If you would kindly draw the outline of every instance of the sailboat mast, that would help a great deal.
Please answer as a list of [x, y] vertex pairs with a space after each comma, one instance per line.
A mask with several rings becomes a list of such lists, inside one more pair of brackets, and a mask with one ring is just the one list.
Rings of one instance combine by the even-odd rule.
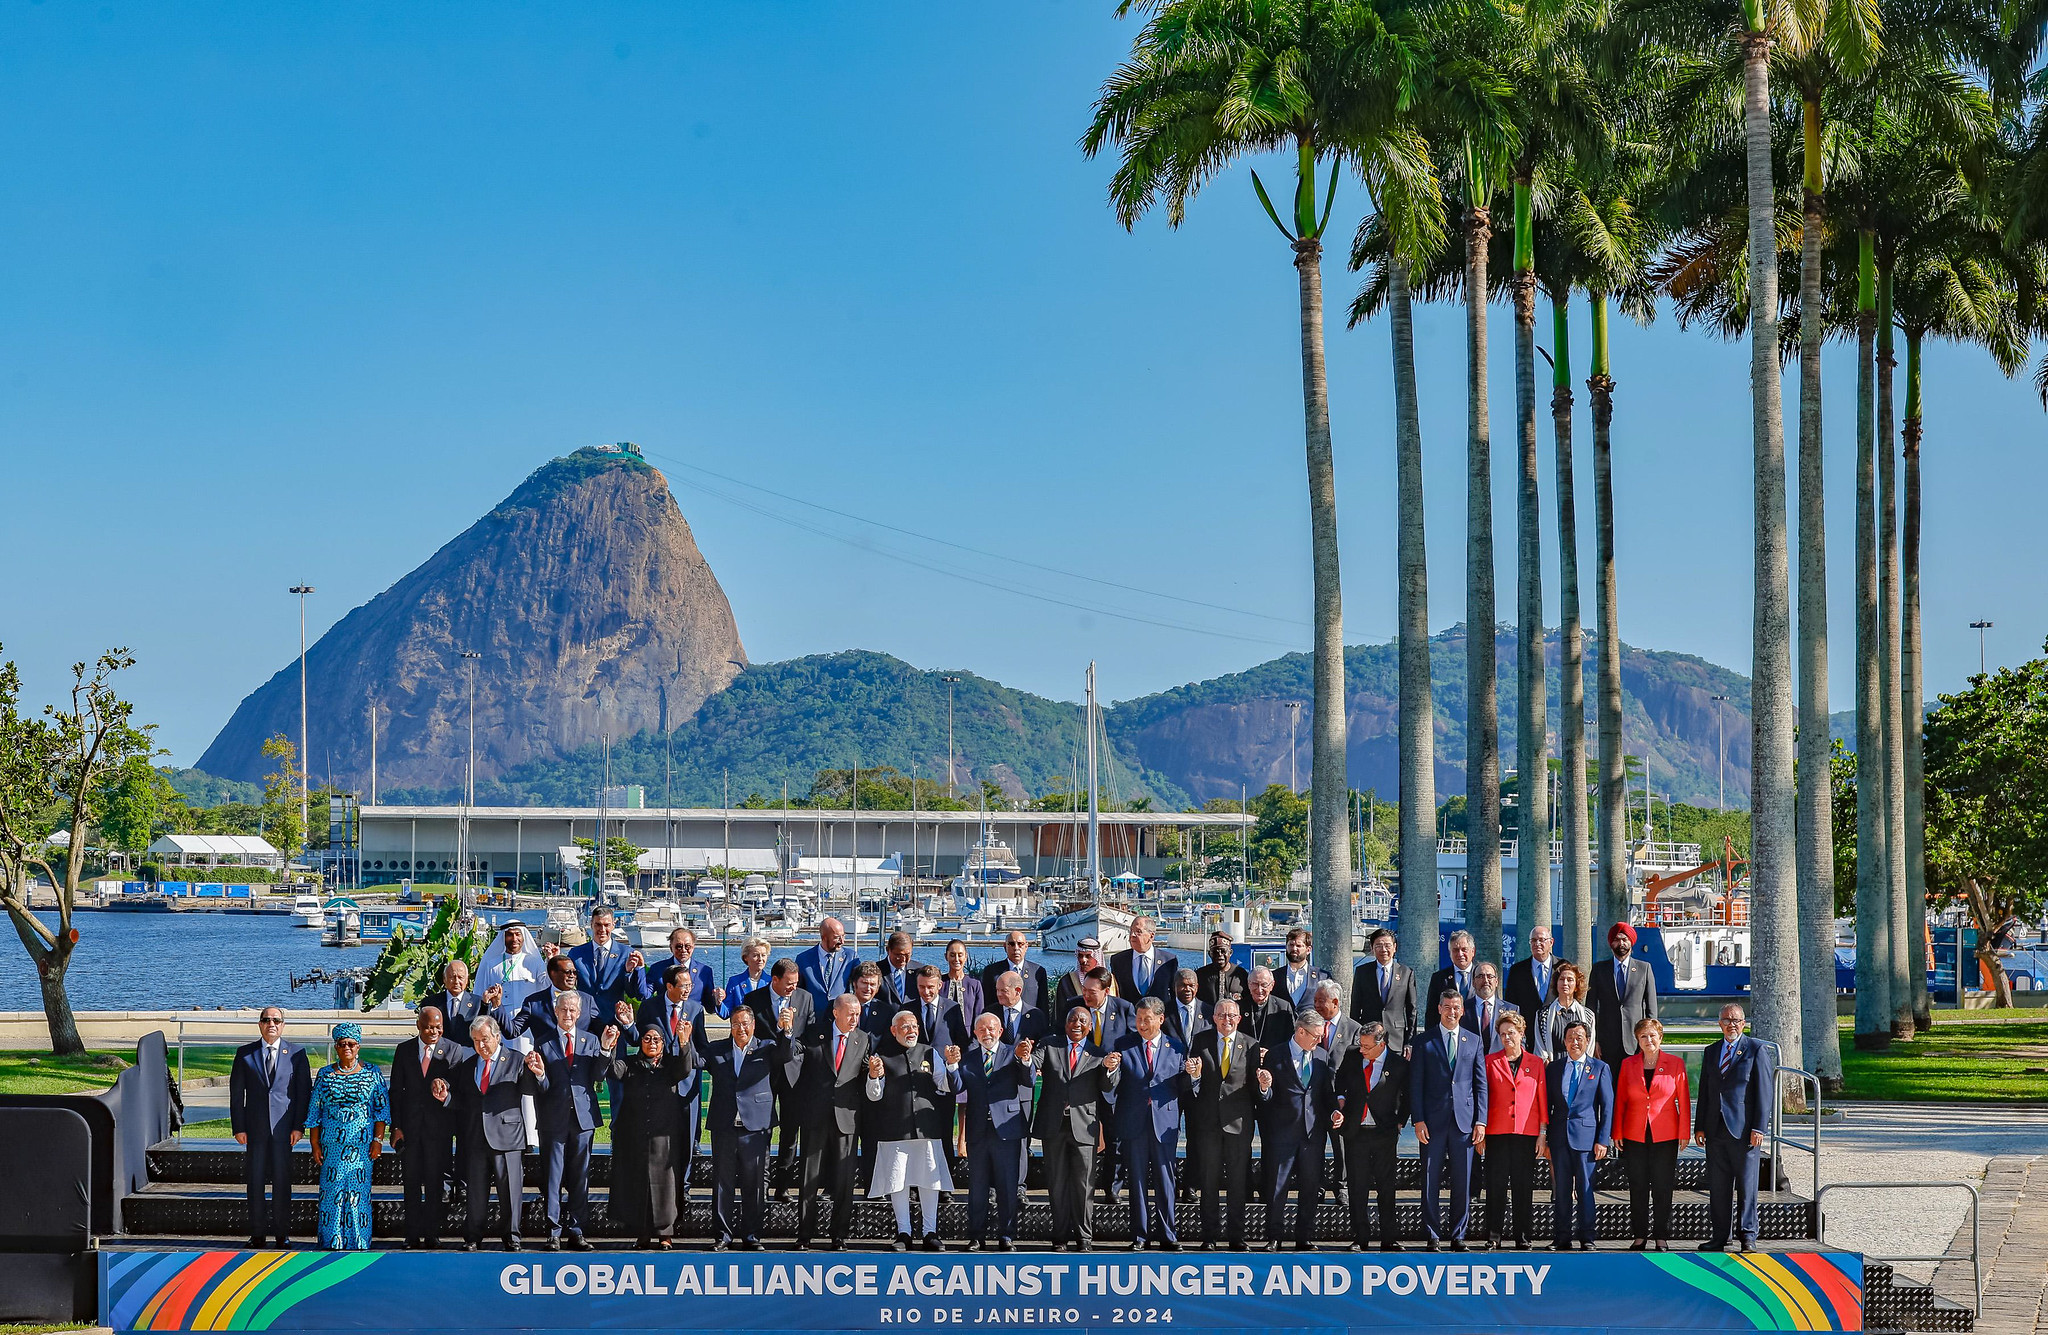
[[1088, 859], [1091, 900], [1098, 900], [1101, 882], [1096, 724], [1095, 663], [1091, 661], [1087, 669], [1085, 681], [1086, 693], [1085, 719], [1087, 730], [1086, 752], [1088, 772]]

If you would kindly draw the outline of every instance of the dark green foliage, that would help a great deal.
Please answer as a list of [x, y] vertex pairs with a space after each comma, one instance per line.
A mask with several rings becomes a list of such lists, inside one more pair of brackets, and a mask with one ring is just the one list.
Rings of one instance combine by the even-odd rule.
[[589, 478], [612, 469], [647, 472], [655, 471], [644, 459], [634, 455], [604, 452], [593, 448], [583, 448], [549, 462], [530, 475], [493, 513], [501, 514], [522, 509], [536, 509]]
[[474, 918], [467, 933], [459, 925], [460, 904], [456, 895], [442, 896], [435, 915], [423, 935], [397, 930], [378, 957], [366, 986], [362, 1009], [369, 1012], [396, 992], [414, 1006], [435, 986], [448, 959], [460, 959], [468, 965], [473, 977], [487, 941], [487, 933]]

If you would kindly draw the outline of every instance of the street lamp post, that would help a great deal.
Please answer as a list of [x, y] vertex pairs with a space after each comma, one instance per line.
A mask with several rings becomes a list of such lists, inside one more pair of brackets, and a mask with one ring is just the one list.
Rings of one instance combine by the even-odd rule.
[[475, 690], [477, 666], [482, 654], [475, 651], [459, 651], [459, 656], [468, 663], [468, 759], [466, 771], [465, 794], [458, 859], [459, 886], [467, 886], [469, 882], [469, 848], [468, 841], [470, 814], [474, 801]]
[[954, 707], [954, 687], [962, 678], [957, 675], [946, 675], [941, 678], [948, 686], [947, 702], [948, 734], [948, 778], [947, 793], [949, 798], [954, 797], [955, 787]]
[[1980, 641], [1980, 677], [1986, 673], [1985, 649], [1985, 632], [1994, 626], [1994, 622], [1990, 620], [1979, 620], [1969, 623], [1970, 627], [1979, 631]]
[[316, 591], [309, 583], [291, 586], [288, 591], [299, 597], [299, 634], [300, 642], [299, 663], [301, 671], [300, 745], [298, 758], [301, 771], [301, 816], [302, 848], [310, 848], [309, 812], [310, 802], [308, 785], [309, 780], [307, 684], [306, 663], [305, 598]]
[[[1717, 709], [1717, 730], [1719, 757], [1719, 793], [1718, 810], [1725, 812], [1725, 777], [1726, 767], [1725, 744], [1725, 713]], [[1723, 695], [1715, 695], [1710, 698], [1717, 702], [1728, 702], [1730, 697]]]
[[1285, 701], [1285, 706], [1290, 715], [1290, 792], [1298, 792], [1296, 760], [1299, 712], [1301, 707], [1300, 701]]

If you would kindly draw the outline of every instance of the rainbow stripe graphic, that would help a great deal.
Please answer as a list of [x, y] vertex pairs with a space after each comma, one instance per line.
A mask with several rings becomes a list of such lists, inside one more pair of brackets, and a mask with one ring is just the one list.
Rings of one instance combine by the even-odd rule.
[[180, 1331], [263, 1331], [303, 1300], [356, 1276], [380, 1259], [376, 1252], [248, 1251], [213, 1251], [198, 1253], [116, 1253], [109, 1256], [102, 1319], [117, 1330]]
[[1815, 1253], [1750, 1253], [1742, 1254], [1716, 1253], [1650, 1254], [1646, 1257], [1671, 1277], [1742, 1313], [1756, 1329], [1779, 1331], [1860, 1331], [1863, 1323], [1862, 1290], [1858, 1279], [1843, 1271], [1830, 1257]]

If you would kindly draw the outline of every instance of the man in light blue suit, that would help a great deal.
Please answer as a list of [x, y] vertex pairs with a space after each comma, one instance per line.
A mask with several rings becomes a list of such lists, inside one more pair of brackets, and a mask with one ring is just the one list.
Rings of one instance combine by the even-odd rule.
[[[1452, 1251], [1463, 1251], [1470, 1213], [1472, 1170], [1475, 1150], [1483, 1148], [1488, 1088], [1484, 1054], [1477, 1036], [1462, 1028], [1464, 997], [1454, 986], [1441, 992], [1438, 999], [1439, 1024], [1416, 1036], [1410, 1066], [1410, 1107], [1423, 1162], [1423, 1209], [1427, 1249], [1434, 1251], [1447, 1236]], [[1442, 1215], [1440, 1195], [1447, 1174], [1452, 1195], [1451, 1217], [1447, 1224]]]
[[796, 959], [801, 984], [813, 995], [818, 1015], [828, 1013], [835, 998], [851, 989], [854, 971], [860, 961], [855, 950], [846, 946], [844, 926], [837, 920], [829, 917], [820, 922], [819, 943], [799, 953]]
[[1581, 1020], [1567, 1025], [1564, 1055], [1550, 1062], [1546, 1073], [1549, 1120], [1544, 1150], [1553, 1163], [1553, 1240], [1556, 1251], [1571, 1250], [1575, 1236], [1580, 1250], [1593, 1250], [1595, 1231], [1594, 1175], [1596, 1162], [1607, 1157], [1611, 1143], [1615, 1093], [1611, 1068], [1589, 1054], [1591, 1032]]

